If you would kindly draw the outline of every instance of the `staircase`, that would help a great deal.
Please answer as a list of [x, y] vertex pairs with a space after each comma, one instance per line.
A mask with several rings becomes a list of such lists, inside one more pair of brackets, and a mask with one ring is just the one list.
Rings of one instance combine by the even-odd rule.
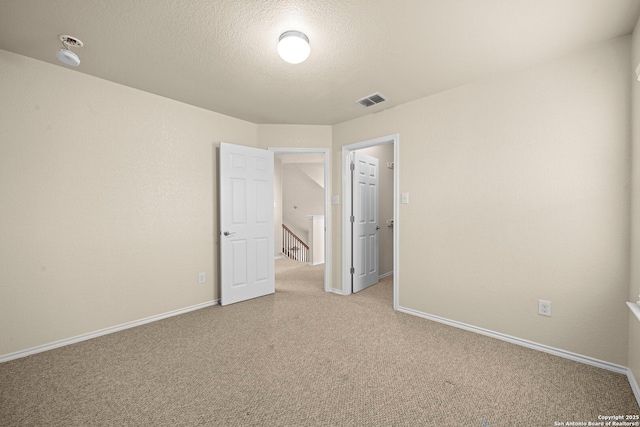
[[283, 241], [282, 253], [289, 258], [298, 261], [307, 263], [309, 260], [309, 246], [305, 243], [294, 233], [289, 229], [286, 225], [282, 224], [282, 243]]

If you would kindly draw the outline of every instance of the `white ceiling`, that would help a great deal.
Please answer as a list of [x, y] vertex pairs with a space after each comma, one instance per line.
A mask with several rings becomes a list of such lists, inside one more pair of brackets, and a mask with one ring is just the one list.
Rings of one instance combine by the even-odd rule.
[[[640, 14], [640, 0], [233, 0], [0, 0], [0, 48], [64, 67], [56, 58], [60, 34], [69, 34], [82, 40], [86, 46], [75, 50], [83, 62], [75, 70], [255, 123], [288, 124], [335, 124], [487, 77], [581, 50], [597, 43], [630, 34]], [[280, 33], [293, 29], [303, 31], [309, 37], [312, 51], [308, 61], [297, 65], [286, 64], [275, 52]], [[390, 100], [366, 110], [354, 101], [379, 91]]]

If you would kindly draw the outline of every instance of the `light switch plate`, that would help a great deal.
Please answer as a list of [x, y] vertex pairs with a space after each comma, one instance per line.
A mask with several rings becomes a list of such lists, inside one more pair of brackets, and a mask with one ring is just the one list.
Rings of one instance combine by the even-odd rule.
[[409, 193], [402, 193], [401, 196], [401, 203], [404, 204], [408, 204], [409, 202]]

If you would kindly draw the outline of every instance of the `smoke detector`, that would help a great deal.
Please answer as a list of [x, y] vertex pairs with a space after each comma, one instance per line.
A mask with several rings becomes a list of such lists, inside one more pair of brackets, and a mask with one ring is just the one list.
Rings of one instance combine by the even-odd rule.
[[83, 43], [78, 39], [74, 37], [66, 35], [60, 35], [59, 38], [63, 45], [63, 47], [58, 50], [56, 56], [59, 60], [67, 65], [74, 66], [74, 67], [79, 66], [80, 62], [78, 55], [70, 50], [71, 47], [83, 47]]

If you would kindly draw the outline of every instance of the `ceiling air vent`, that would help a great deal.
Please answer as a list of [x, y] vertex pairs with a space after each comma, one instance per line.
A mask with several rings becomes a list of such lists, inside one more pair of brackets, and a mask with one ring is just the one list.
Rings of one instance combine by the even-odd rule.
[[386, 99], [382, 94], [378, 93], [377, 93], [372, 94], [357, 101], [355, 101], [364, 107], [370, 107], [372, 106], [380, 103], [386, 101]]

